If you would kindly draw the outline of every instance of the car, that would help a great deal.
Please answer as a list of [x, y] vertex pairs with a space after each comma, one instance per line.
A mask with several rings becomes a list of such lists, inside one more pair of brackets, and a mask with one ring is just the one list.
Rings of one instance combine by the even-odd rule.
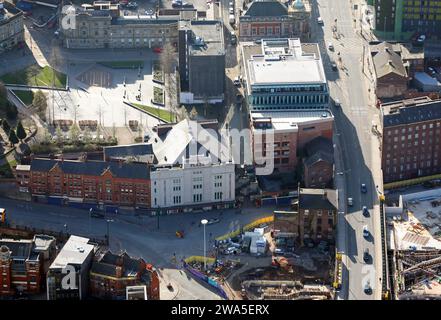
[[91, 210], [90, 212], [90, 216], [93, 218], [95, 218], [104, 219], [105, 217], [106, 216], [102, 213], [95, 210]]
[[153, 47], [153, 52], [158, 53], [158, 54], [162, 53], [162, 48], [160, 47], [155, 47], [154, 49]]
[[368, 263], [370, 259], [370, 255], [369, 250], [367, 247], [364, 251], [363, 255], [363, 259], [365, 263]]
[[144, 142], [148, 142], [150, 138], [150, 136], [149, 135], [145, 135], [144, 138]]
[[367, 193], [367, 189], [366, 184], [362, 183], [364, 184], [361, 184], [361, 192], [363, 193]]
[[243, 97], [244, 96], [240, 93], [236, 94], [236, 102], [237, 104], [242, 103]]
[[349, 206], [353, 206], [353, 199], [352, 198], [348, 198], [348, 204]]
[[372, 294], [372, 286], [371, 288], [370, 283], [371, 282], [367, 281], [364, 287], [364, 290], [365, 294], [370, 295]]
[[230, 7], [229, 10], [229, 14], [234, 14], [234, 9]]
[[364, 216], [367, 217], [368, 217], [370, 213], [369, 212], [369, 211], [366, 206], [363, 206], [362, 211]]
[[422, 43], [426, 40], [426, 36], [423, 34], [424, 35], [420, 35], [417, 39], [417, 42]]
[[274, 254], [277, 255], [284, 255], [285, 253], [285, 251], [283, 249], [277, 248], [274, 250]]
[[148, 15], [154, 15], [154, 10], [152, 9], [147, 9], [146, 11], [145, 9], [145, 14]]
[[193, 6], [193, 4], [187, 2], [183, 2], [182, 5], [183, 8], [192, 8]]
[[216, 223], [220, 222], [220, 220], [216, 218], [211, 218], [213, 219], [208, 219], [207, 225], [215, 224]]
[[317, 20], [317, 22], [319, 25], [323, 25], [324, 23], [323, 19], [320, 17], [318, 17]]
[[230, 42], [232, 45], [236, 45], [237, 43], [237, 36], [233, 33], [231, 34], [231, 38]]
[[338, 68], [336, 63], [334, 62], [331, 63], [332, 70], [336, 71]]
[[234, 85], [239, 87], [241, 83], [240, 84], [240, 79], [241, 78], [237, 77], [233, 80], [233, 83]]
[[334, 102], [334, 106], [338, 108], [341, 107], [341, 101], [340, 103], [339, 99], [335, 99]]
[[332, 43], [330, 43], [328, 44], [328, 48], [330, 51], [334, 51], [334, 47]]
[[363, 236], [364, 238], [368, 238], [370, 234], [369, 229], [368, 231], [368, 226], [366, 225], [364, 226], [363, 227]]

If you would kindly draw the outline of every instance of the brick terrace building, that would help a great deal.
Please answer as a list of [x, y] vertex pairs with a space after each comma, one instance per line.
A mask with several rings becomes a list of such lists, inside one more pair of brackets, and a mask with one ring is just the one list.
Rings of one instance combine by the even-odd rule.
[[436, 174], [441, 172], [441, 165], [440, 161], [441, 155], [441, 100], [432, 100], [427, 97], [418, 98], [388, 103], [381, 104], [382, 144], [382, 166], [384, 183], [410, 179]]
[[333, 179], [334, 169], [334, 165], [333, 152], [334, 152], [332, 140], [322, 137], [317, 137], [308, 143], [305, 147], [306, 156], [303, 161], [304, 171], [303, 178], [305, 187], [310, 188], [322, 188], [329, 187]]
[[122, 300], [126, 298], [126, 288], [132, 286], [136, 286], [145, 284], [147, 293], [148, 300], [159, 300], [159, 280], [157, 272], [153, 270], [152, 266], [148, 264], [142, 259], [135, 259], [124, 253], [116, 255], [108, 251], [101, 255], [93, 262], [90, 274], [90, 295], [97, 298], [114, 299]]
[[50, 196], [62, 198], [66, 196], [69, 200], [90, 203], [110, 204], [132, 206], [150, 207], [150, 179], [149, 168], [147, 164], [137, 163], [110, 162], [94, 161], [79, 161], [57, 160], [36, 158], [32, 160], [29, 168], [17, 168], [16, 172], [17, 178], [21, 177], [19, 183], [23, 180], [26, 175], [30, 176], [30, 190], [34, 198]]
[[7, 239], [0, 239], [0, 296], [5, 295], [13, 295], [17, 293], [39, 293], [44, 279], [44, 263], [51, 258], [54, 251], [55, 242], [55, 238], [43, 235], [37, 235], [32, 239], [28, 240], [24, 239], [19, 240]]

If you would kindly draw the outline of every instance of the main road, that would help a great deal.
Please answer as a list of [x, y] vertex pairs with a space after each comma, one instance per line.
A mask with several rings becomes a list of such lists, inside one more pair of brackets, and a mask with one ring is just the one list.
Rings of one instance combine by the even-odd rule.
[[[363, 73], [362, 59], [366, 43], [355, 30], [359, 27], [352, 14], [352, 2], [345, 0], [336, 0], [332, 2], [321, 0], [314, 0], [313, 5], [312, 32], [312, 41], [320, 44], [323, 59], [332, 98], [341, 102], [341, 108], [333, 107], [335, 118], [334, 140], [336, 169], [336, 185], [339, 191], [339, 212], [337, 247], [343, 254], [343, 283], [338, 298], [354, 300], [367, 299], [380, 299], [381, 295], [380, 281], [382, 268], [381, 240], [377, 185], [381, 188], [380, 156], [376, 139], [371, 133], [372, 121], [377, 121], [377, 109], [372, 106], [372, 97], [368, 91], [369, 81]], [[367, 264], [363, 262], [363, 253], [368, 248], [372, 260]], [[371, 235], [366, 239], [363, 237], [362, 230], [366, 225]], [[368, 217], [362, 215], [362, 206], [368, 207], [370, 213]], [[368, 282], [373, 291], [372, 294], [366, 294], [364, 289]], [[322, 17], [325, 25], [321, 26], [316, 23], [318, 15]], [[331, 70], [331, 61], [338, 63], [338, 71]], [[361, 186], [364, 182], [367, 187], [367, 193], [361, 193]], [[353, 198], [353, 206], [347, 206], [348, 197]], [[332, 27], [336, 27], [338, 39], [334, 38]], [[335, 47], [333, 51], [328, 49], [330, 42]]]

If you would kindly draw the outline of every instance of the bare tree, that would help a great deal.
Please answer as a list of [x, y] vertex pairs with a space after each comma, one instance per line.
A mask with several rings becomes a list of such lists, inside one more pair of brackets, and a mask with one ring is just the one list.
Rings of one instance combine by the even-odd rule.
[[169, 42], [171, 41], [166, 41], [162, 51], [160, 55], [160, 60], [161, 66], [163, 70], [165, 79], [165, 88], [168, 104], [169, 109], [171, 113], [176, 114], [177, 86], [176, 71], [177, 59], [177, 53], [175, 47]]

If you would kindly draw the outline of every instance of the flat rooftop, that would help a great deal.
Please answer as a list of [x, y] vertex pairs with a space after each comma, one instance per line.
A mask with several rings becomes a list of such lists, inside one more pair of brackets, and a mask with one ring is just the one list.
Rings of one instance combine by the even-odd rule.
[[253, 121], [266, 120], [271, 119], [272, 127], [275, 130], [298, 130], [298, 124], [312, 123], [325, 120], [333, 120], [334, 117], [330, 110], [321, 110], [319, 111], [281, 111], [259, 112], [251, 112], [250, 116]]
[[12, 18], [21, 13], [22, 13], [22, 11], [18, 9], [13, 5], [9, 2], [7, 1], [1, 2], [0, 0], [0, 4], [3, 4], [3, 10], [0, 9], [0, 16], [2, 16], [6, 19], [0, 19], [0, 25], [7, 22]]
[[83, 264], [86, 259], [89, 255], [94, 249], [93, 245], [88, 243], [90, 239], [72, 235], [63, 247], [50, 267], [50, 269], [61, 269], [69, 265], [79, 265]]
[[248, 81], [250, 85], [305, 84], [321, 84], [326, 83], [326, 78], [322, 63], [318, 44], [314, 43], [310, 43], [302, 44], [298, 38], [291, 39], [278, 39], [262, 40], [260, 44], [252, 42], [245, 42], [241, 45]]
[[209, 21], [205, 20], [201, 21], [191, 20], [183, 20], [179, 22], [179, 30], [192, 30], [193, 37], [189, 41], [190, 50], [190, 54], [194, 56], [203, 55], [225, 55], [223, 28], [221, 21]]
[[441, 249], [441, 188], [424, 191], [400, 196], [400, 210], [402, 207], [402, 213], [399, 219], [393, 219], [394, 232], [396, 241], [391, 241], [391, 244], [402, 250], [409, 250], [412, 246], [419, 250], [431, 248]]
[[426, 121], [441, 119], [441, 100], [432, 100], [428, 97], [420, 97], [418, 98], [410, 99], [381, 104], [381, 112], [383, 119], [383, 127], [389, 127]]

